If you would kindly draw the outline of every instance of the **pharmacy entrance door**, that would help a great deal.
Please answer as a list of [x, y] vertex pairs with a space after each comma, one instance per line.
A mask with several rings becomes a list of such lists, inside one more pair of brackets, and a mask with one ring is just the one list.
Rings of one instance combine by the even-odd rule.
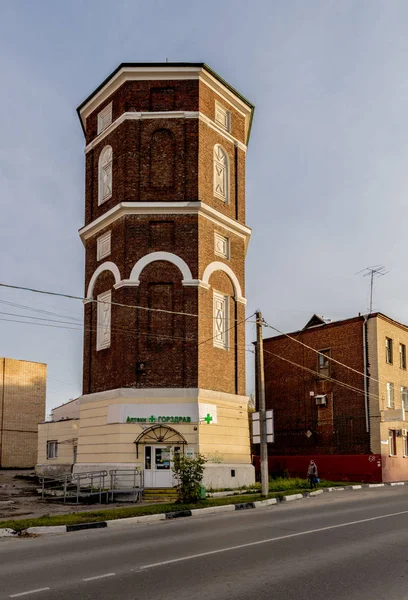
[[145, 445], [145, 452], [144, 477], [144, 486], [147, 488], [169, 488], [175, 485], [172, 469], [172, 465], [174, 452], [180, 452], [181, 448], [177, 446], [167, 446], [163, 445]]

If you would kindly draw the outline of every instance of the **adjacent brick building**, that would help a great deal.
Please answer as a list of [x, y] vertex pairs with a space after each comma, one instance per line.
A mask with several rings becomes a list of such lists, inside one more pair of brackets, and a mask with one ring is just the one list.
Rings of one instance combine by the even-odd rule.
[[[83, 387], [76, 470], [90, 468], [96, 465], [141, 464], [147, 434], [143, 436], [140, 456], [133, 443], [144, 430], [133, 422], [121, 425], [124, 417], [144, 419], [149, 405], [161, 416], [177, 416], [189, 418], [190, 426], [181, 425], [166, 456], [176, 447], [189, 447], [189, 452], [219, 453], [207, 467], [207, 480], [215, 486], [241, 484], [253, 479], [247, 425], [247, 398], [245, 394], [245, 258], [250, 232], [245, 221], [245, 160], [253, 111], [253, 105], [203, 63], [122, 64], [77, 109], [86, 139], [85, 225], [79, 232], [85, 248], [85, 295], [90, 300], [85, 306]], [[149, 451], [161, 454], [160, 440], [170, 439], [162, 432]], [[208, 479], [210, 471], [222, 473], [222, 481]], [[115, 413], [114, 404], [126, 407]]]
[[38, 425], [45, 418], [46, 390], [46, 364], [5, 358], [0, 358], [0, 468], [28, 468], [36, 465], [37, 451]]
[[288, 470], [292, 474], [305, 475], [310, 457], [316, 460], [322, 476], [338, 479], [359, 479], [369, 481], [391, 481], [408, 479], [408, 449], [407, 440], [408, 418], [404, 414], [408, 406], [408, 379], [406, 349], [408, 345], [408, 328], [379, 312], [336, 322], [328, 322], [315, 315], [301, 331], [264, 339], [266, 406], [274, 411], [275, 442], [269, 444], [270, 468], [274, 473]]

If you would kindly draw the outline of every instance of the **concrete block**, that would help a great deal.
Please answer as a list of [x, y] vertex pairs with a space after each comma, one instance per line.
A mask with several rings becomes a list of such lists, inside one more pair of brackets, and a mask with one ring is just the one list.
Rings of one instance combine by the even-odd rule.
[[369, 484], [368, 487], [371, 488], [385, 487], [385, 484], [383, 483], [379, 483], [377, 484]]
[[13, 530], [9, 528], [0, 528], [0, 538], [7, 537], [12, 537], [14, 536], [16, 532]]
[[290, 501], [298, 500], [303, 498], [303, 495], [301, 494], [292, 494], [294, 495], [283, 496], [283, 501], [289, 502]]
[[266, 508], [269, 506], [278, 504], [278, 499], [276, 498], [273, 498], [269, 499], [261, 501], [257, 501], [253, 503], [256, 509], [257, 508]]
[[309, 493], [309, 496], [312, 497], [322, 494], [323, 494], [323, 490], [316, 490], [314, 491]]
[[405, 482], [393, 482], [389, 484], [392, 486], [401, 486], [405, 485]]
[[62, 533], [66, 533], [67, 531], [67, 527], [62, 525], [60, 526], [44, 526], [30, 527], [26, 530], [25, 531], [30, 534], [43, 535], [50, 535]]
[[362, 489], [362, 485], [352, 485], [354, 486], [349, 486], [348, 485], [349, 489], [353, 490]]
[[343, 487], [335, 487], [330, 491], [343, 491], [346, 489]]
[[132, 517], [120, 519], [111, 520], [106, 522], [107, 527], [123, 527], [140, 523], [147, 523], [160, 521], [166, 519], [165, 513], [159, 513], [161, 514], [148, 515]]

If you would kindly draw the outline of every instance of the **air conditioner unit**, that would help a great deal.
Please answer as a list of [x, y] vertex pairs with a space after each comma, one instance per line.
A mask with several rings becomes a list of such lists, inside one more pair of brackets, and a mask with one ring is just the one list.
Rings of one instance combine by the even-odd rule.
[[401, 432], [402, 432], [402, 436], [406, 437], [407, 435], [407, 429], [402, 429]]
[[327, 395], [316, 395], [315, 397], [316, 405], [326, 405], [327, 403]]

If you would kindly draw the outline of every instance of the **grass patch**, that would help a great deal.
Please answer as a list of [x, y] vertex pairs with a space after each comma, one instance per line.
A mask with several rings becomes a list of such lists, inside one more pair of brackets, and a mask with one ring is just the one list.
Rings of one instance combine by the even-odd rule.
[[[21, 531], [30, 527], [41, 526], [71, 525], [75, 524], [97, 522], [132, 517], [165, 513], [175, 511], [227, 505], [244, 502], [262, 500], [263, 498], [259, 493], [252, 494], [249, 498], [247, 494], [230, 497], [218, 498], [210, 498], [202, 501], [196, 504], [178, 504], [174, 503], [144, 506], [142, 505], [119, 508], [108, 509], [92, 512], [82, 512], [60, 515], [47, 516], [17, 520], [0, 521], [0, 528], [10, 528], [16, 531]], [[279, 492], [269, 493], [268, 499], [275, 497], [282, 499], [283, 494]], [[303, 489], [293, 489], [288, 493], [300, 493], [306, 491]]]
[[[278, 478], [269, 481], [269, 492], [290, 492], [294, 490], [309, 491], [310, 489], [309, 483], [307, 479], [295, 478]], [[350, 482], [334, 482], [327, 480], [320, 480], [318, 488], [339, 486], [344, 487], [353, 484]], [[261, 490], [261, 483], [257, 483], [249, 487], [244, 486], [239, 489], [244, 490], [246, 494], [259, 494]], [[234, 491], [230, 488], [224, 488], [211, 491], [218, 491]]]

